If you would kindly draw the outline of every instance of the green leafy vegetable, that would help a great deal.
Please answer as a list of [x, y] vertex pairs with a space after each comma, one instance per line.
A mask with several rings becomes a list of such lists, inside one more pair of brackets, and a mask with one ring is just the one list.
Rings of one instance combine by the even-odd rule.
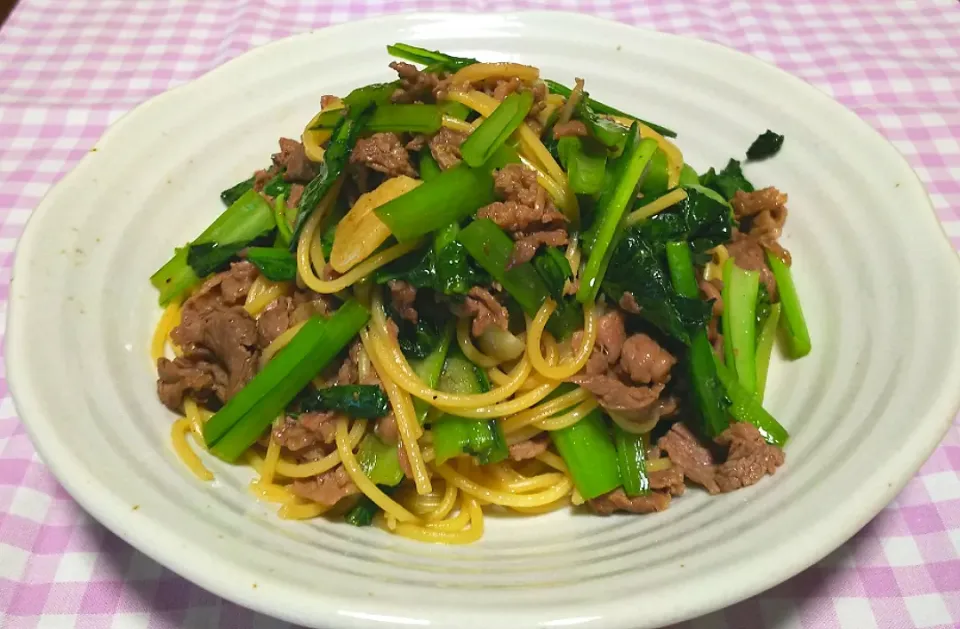
[[781, 304], [777, 303], [771, 306], [769, 314], [760, 330], [756, 345], [757, 384], [756, 395], [758, 402], [762, 403], [764, 395], [771, 357], [775, 341], [777, 328], [779, 321], [781, 309]]
[[280, 196], [289, 197], [292, 185], [284, 179], [285, 170], [281, 169], [277, 174], [264, 185], [263, 193], [271, 197], [276, 198]]
[[646, 242], [659, 251], [670, 241], [689, 240], [694, 253], [702, 253], [718, 245], [729, 241], [732, 237], [733, 219], [731, 207], [712, 191], [696, 185], [685, 188], [687, 196], [683, 201], [638, 223], [636, 228]]
[[712, 168], [700, 177], [700, 185], [713, 190], [720, 194], [726, 200], [731, 200], [737, 191], [754, 192], [754, 187], [743, 175], [740, 162], [731, 158], [724, 169], [718, 173]]
[[724, 285], [722, 295], [724, 306], [723, 318], [724, 344], [727, 366], [733, 370], [744, 389], [753, 394], [756, 388], [756, 306], [759, 287], [759, 272], [740, 269], [731, 257], [726, 263], [724, 269]]
[[[198, 284], [203, 276], [224, 264], [244, 246], [271, 231], [275, 224], [272, 209], [258, 193], [250, 189], [245, 192], [187, 247], [177, 249], [171, 259], [151, 276], [150, 281], [160, 293], [159, 300], [162, 307], [181, 297], [194, 286]], [[194, 251], [194, 262], [202, 269], [200, 274], [190, 265], [190, 251]], [[196, 247], [203, 245], [198, 252]]]
[[442, 120], [441, 112], [437, 105], [417, 104], [392, 104], [379, 106], [375, 109], [367, 122], [366, 129], [372, 132], [404, 132], [430, 134], [436, 133], [440, 128]]
[[568, 260], [560, 250], [554, 247], [543, 247], [536, 255], [531, 262], [545, 283], [554, 300], [561, 304], [564, 298], [564, 286], [567, 279], [572, 279], [573, 273]]
[[292, 233], [289, 219], [287, 218], [286, 195], [282, 194], [275, 198], [274, 207], [274, 216], [281, 244], [288, 247], [292, 238]]
[[346, 111], [342, 108], [341, 108], [320, 112], [313, 120], [313, 124], [309, 128], [310, 130], [325, 129], [332, 129], [341, 121], [345, 112]]
[[600, 410], [596, 409], [575, 424], [549, 433], [553, 442], [568, 468], [576, 488], [586, 501], [610, 492], [621, 485], [621, 475], [617, 451]]
[[[428, 388], [435, 389], [438, 384], [454, 334], [454, 327], [451, 319], [441, 332], [437, 343], [423, 359], [409, 361], [415, 373]], [[422, 426], [431, 407], [425, 400], [414, 398], [414, 407], [418, 421]]]
[[[729, 426], [728, 413], [730, 401], [716, 371], [713, 348], [710, 343], [705, 329], [701, 328], [694, 333], [687, 358], [692, 393], [699, 413], [701, 433], [710, 438], [714, 438]], [[685, 241], [667, 243], [666, 254], [673, 285], [678, 294], [685, 298], [696, 299], [700, 296], [690, 248]]]
[[390, 55], [415, 63], [427, 66], [429, 70], [454, 72], [464, 67], [477, 63], [475, 59], [451, 56], [440, 52], [401, 43], [386, 46]]
[[[434, 450], [437, 463], [442, 463], [451, 458], [464, 454], [473, 455], [481, 465], [503, 460], [507, 457], [508, 452], [502, 428], [497, 420], [481, 420], [461, 417], [450, 414], [444, 414], [431, 425], [434, 442]], [[438, 385], [439, 390], [447, 393], [468, 394], [478, 394], [490, 389], [483, 373], [460, 353], [459, 348], [453, 348], [447, 357]]]
[[305, 412], [338, 411], [350, 416], [365, 419], [375, 419], [386, 415], [390, 408], [388, 399], [382, 388], [376, 385], [338, 385], [319, 389], [311, 386], [306, 389], [298, 396], [297, 401], [301, 410]]
[[[658, 148], [654, 153], [640, 186], [640, 192], [644, 198], [656, 198], [666, 193], [669, 188], [668, 182], [669, 176], [667, 168], [667, 158], [662, 149]], [[693, 182], [696, 183], [696, 177]]]
[[489, 284], [489, 277], [471, 261], [463, 245], [457, 240], [448, 243], [438, 252], [432, 248], [413, 252], [378, 270], [374, 276], [376, 283], [382, 284], [394, 279], [406, 281], [416, 288], [429, 288], [446, 295], [464, 295], [472, 286]]
[[523, 122], [533, 105], [533, 93], [527, 90], [520, 92], [515, 92], [506, 97], [497, 107], [466, 139], [461, 146], [461, 155], [466, 163], [475, 168], [479, 168], [492, 157], [495, 152]]
[[789, 267], [776, 256], [767, 251], [767, 260], [776, 281], [780, 299], [782, 306], [781, 321], [786, 332], [788, 341], [787, 345], [788, 355], [792, 358], [799, 358], [808, 354], [812, 348], [811, 340], [796, 288]]
[[738, 421], [750, 423], [756, 426], [766, 441], [771, 444], [783, 448], [789, 437], [787, 430], [769, 413], [764, 409], [753, 394], [745, 389], [739, 382], [735, 374], [715, 358], [718, 376], [723, 384], [731, 401], [730, 414]]
[[780, 151], [785, 137], [768, 129], [755, 140], [748, 149], [746, 154], [749, 161], [758, 161], [766, 159], [775, 155]]
[[613, 430], [623, 489], [627, 496], [632, 497], [649, 494], [649, 479], [646, 469], [646, 444], [642, 435], [625, 432], [619, 425], [613, 424]]
[[254, 177], [249, 178], [249, 179], [242, 181], [227, 189], [223, 190], [220, 194], [221, 201], [228, 207], [237, 201], [242, 195], [253, 187], [254, 181]]
[[389, 444], [379, 438], [375, 432], [368, 432], [364, 437], [357, 450], [357, 459], [365, 475], [373, 482], [382, 488], [395, 486], [403, 480], [404, 474], [399, 462], [399, 456], [397, 444]]
[[246, 252], [246, 259], [254, 264], [267, 279], [277, 282], [296, 280], [297, 266], [294, 256], [286, 249], [262, 247], [247, 247]]
[[614, 241], [624, 213], [634, 197], [637, 185], [642, 174], [657, 147], [655, 140], [640, 138], [638, 127], [635, 123], [631, 128], [623, 153], [613, 166], [613, 177], [614, 185], [604, 190], [597, 204], [596, 218], [590, 229], [590, 252], [582, 273], [577, 298], [581, 303], [591, 302], [596, 298], [614, 250]]
[[[317, 174], [305, 187], [299, 203], [298, 214], [294, 226], [291, 247], [296, 245], [304, 225], [339, 177], [347, 163], [361, 131], [363, 127], [369, 104], [361, 106], [351, 105], [347, 114], [339, 121], [334, 129], [324, 156], [324, 162], [319, 165]], [[360, 103], [365, 99], [359, 99]]]
[[[602, 114], [615, 115], [635, 119], [649, 127], [665, 137], [673, 138], [677, 136], [676, 132], [664, 127], [648, 121], [643, 120], [637, 117], [612, 107], [585, 95], [584, 97], [593, 110]], [[567, 98], [572, 92], [572, 89], [554, 81], [550, 80], [545, 80], [548, 90], [552, 93], [559, 94]]]
[[573, 191], [578, 194], [592, 195], [597, 194], [602, 190], [606, 174], [607, 152], [590, 150], [580, 137], [561, 137], [556, 145], [562, 166], [566, 169], [570, 186]]
[[419, 171], [421, 179], [425, 182], [433, 180], [442, 172], [439, 166], [432, 156], [428, 149], [424, 149], [420, 154], [419, 165]]
[[316, 315], [307, 320], [291, 341], [251, 380], [208, 421], [204, 424], [203, 434], [206, 445], [217, 456], [229, 462], [234, 461], [257, 440], [271, 423], [309, 382], [356, 336], [369, 318], [369, 312], [357, 302], [352, 300], [345, 303], [328, 320]]
[[619, 153], [627, 141], [630, 134], [628, 128], [601, 116], [591, 107], [588, 94], [584, 93], [584, 98], [580, 99], [576, 106], [577, 117], [585, 124], [592, 138], [615, 153]]
[[488, 170], [470, 168], [465, 162], [445, 171], [414, 189], [376, 208], [375, 213], [388, 227], [399, 242], [406, 242], [465, 218], [495, 200], [493, 178]]

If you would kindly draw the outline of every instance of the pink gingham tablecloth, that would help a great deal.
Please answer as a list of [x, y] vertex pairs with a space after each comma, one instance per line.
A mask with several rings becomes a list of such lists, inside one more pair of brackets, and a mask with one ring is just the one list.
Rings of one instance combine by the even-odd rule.
[[[330, 2], [283, 0], [22, 0], [0, 33], [0, 317], [5, 317], [13, 251], [27, 218], [49, 188], [76, 164], [114, 119], [149, 97], [190, 80], [250, 48], [293, 33], [383, 13], [432, 10], [489, 11], [527, 9], [576, 10], [640, 26], [707, 39], [751, 53], [809, 81], [858, 113], [904, 153], [931, 193], [938, 216], [955, 247], [960, 248], [960, 4], [955, 0], [898, 1], [734, 0], [673, 1], [577, 0], [337, 0]], [[288, 626], [228, 603], [178, 577], [125, 544], [84, 513], [59, 485], [36, 454], [17, 417], [0, 363], [0, 628], [39, 627], [259, 628]], [[960, 425], [956, 422], [942, 444], [898, 498], [851, 541], [802, 575], [748, 601], [681, 626], [685, 629], [807, 628], [892, 629], [960, 627]]]

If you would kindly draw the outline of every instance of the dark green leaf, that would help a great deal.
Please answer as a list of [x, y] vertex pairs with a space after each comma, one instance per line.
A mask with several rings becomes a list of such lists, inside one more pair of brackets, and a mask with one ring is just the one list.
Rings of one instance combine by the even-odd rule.
[[777, 154], [781, 148], [785, 137], [768, 129], [755, 140], [747, 150], [747, 159], [751, 161], [758, 161], [766, 159]]
[[284, 180], [285, 169], [280, 169], [280, 171], [270, 180], [265, 184], [263, 191], [266, 195], [275, 198], [282, 194], [286, 197], [289, 197], [292, 184]]
[[542, 247], [531, 262], [543, 280], [552, 296], [558, 303], [562, 301], [565, 281], [573, 276], [569, 262], [560, 250], [554, 247]]
[[754, 186], [744, 177], [739, 160], [730, 159], [725, 168], [718, 173], [712, 168], [700, 177], [700, 185], [718, 192], [725, 200], [730, 200], [739, 189], [745, 192], [754, 192]]
[[220, 194], [221, 201], [228, 207], [238, 200], [246, 191], [252, 189], [254, 181], [253, 177], [249, 178], [249, 179], [242, 181], [227, 189], [223, 190]]
[[[677, 133], [667, 128], [639, 118], [591, 98], [585, 94], [585, 99], [595, 112], [604, 114], [621, 116], [634, 119], [644, 124], [663, 136], [672, 138], [677, 136]], [[545, 82], [550, 92], [567, 97], [572, 93], [572, 89], [554, 81], [547, 79]]]
[[477, 63], [477, 59], [456, 57], [439, 52], [401, 43], [387, 45], [387, 52], [392, 55], [412, 62], [427, 66], [429, 70], [454, 72], [464, 67]]
[[349, 385], [335, 386], [319, 389], [310, 385], [296, 399], [295, 403], [302, 412], [338, 411], [353, 417], [368, 419], [375, 419], [386, 415], [390, 408], [387, 396], [379, 386], [373, 385]]
[[636, 226], [641, 238], [656, 251], [660, 253], [667, 242], [689, 240], [694, 253], [701, 253], [730, 240], [732, 235], [733, 220], [729, 205], [718, 198], [710, 191], [699, 186], [686, 187], [687, 196], [684, 200], [667, 210], [656, 214]]
[[297, 267], [296, 259], [287, 249], [264, 247], [247, 247], [246, 252], [246, 259], [253, 263], [267, 279], [278, 282], [285, 281], [292, 281], [296, 279]]
[[193, 269], [197, 276], [201, 278], [221, 270], [245, 247], [247, 243], [240, 243], [220, 245], [215, 242], [189, 245], [187, 256], [187, 263]]

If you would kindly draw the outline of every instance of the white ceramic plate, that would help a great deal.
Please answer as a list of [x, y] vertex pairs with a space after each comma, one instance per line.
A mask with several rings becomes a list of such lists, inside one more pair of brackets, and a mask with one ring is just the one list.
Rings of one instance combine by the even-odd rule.
[[[576, 625], [618, 628], [657, 626], [710, 611], [768, 588], [807, 567], [846, 540], [892, 499], [938, 443], [960, 404], [960, 269], [917, 179], [900, 155], [865, 123], [818, 91], [769, 65], [718, 46], [571, 14], [397, 16], [350, 24], [292, 38], [255, 50], [186, 86], [151, 100], [122, 119], [35, 211], [17, 250], [8, 335], [9, 374], [16, 403], [40, 453], [73, 496], [109, 528], [151, 557], [219, 595], [255, 609], [303, 624], [335, 628], [422, 625], [460, 629]], [[747, 168], [750, 179], [789, 192], [791, 212], [783, 242], [794, 252], [795, 273], [816, 349], [806, 360], [773, 366], [768, 405], [793, 434], [782, 471], [752, 488], [712, 499], [694, 489], [658, 516], [597, 518], [560, 513], [529, 519], [491, 519], [483, 542], [469, 547], [430, 546], [343, 524], [281, 522], [247, 493], [248, 471], [210, 462], [218, 481], [203, 485], [187, 472], [169, 448], [170, 415], [157, 403], [147, 341], [160, 312], [148, 276], [180, 245], [196, 234], [221, 210], [217, 192], [263, 165], [281, 135], [296, 136], [317, 108], [320, 95], [390, 78], [384, 44], [403, 41], [488, 60], [516, 60], [541, 66], [543, 75], [568, 83], [580, 75], [595, 97], [676, 129], [687, 160], [700, 170], [742, 153], [756, 135], [769, 127], [787, 136], [784, 149], [775, 159]]]

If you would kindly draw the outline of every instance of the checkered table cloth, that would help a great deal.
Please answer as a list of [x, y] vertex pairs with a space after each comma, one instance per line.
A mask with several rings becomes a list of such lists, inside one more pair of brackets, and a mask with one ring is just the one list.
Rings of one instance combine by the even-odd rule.
[[[119, 115], [156, 94], [190, 80], [257, 45], [300, 31], [388, 12], [438, 10], [485, 11], [527, 9], [577, 10], [649, 28], [712, 40], [770, 61], [834, 96], [886, 136], [906, 156], [930, 192], [940, 220], [955, 247], [960, 248], [960, 9], [956, 0], [833, 0], [700, 1], [450, 0], [22, 0], [0, 32], [0, 320], [5, 320], [13, 251], [27, 218], [53, 183], [69, 171]], [[0, 361], [0, 628], [40, 627], [260, 628], [289, 626], [228, 603], [169, 572], [109, 533], [76, 505], [40, 461], [15, 413]], [[801, 575], [748, 601], [681, 626], [685, 629], [812, 628], [960, 628], [960, 423], [955, 423], [943, 443], [899, 497], [847, 544]]]

